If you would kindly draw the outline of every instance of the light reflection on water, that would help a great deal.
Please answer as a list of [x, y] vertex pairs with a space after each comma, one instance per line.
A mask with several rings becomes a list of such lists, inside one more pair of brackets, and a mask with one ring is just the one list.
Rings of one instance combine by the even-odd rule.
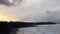
[[58, 25], [42, 25], [39, 27], [35, 27], [23, 28], [19, 29], [19, 31], [17, 31], [17, 34], [60, 34], [56, 32], [59, 32], [55, 30], [57, 30], [56, 26]]

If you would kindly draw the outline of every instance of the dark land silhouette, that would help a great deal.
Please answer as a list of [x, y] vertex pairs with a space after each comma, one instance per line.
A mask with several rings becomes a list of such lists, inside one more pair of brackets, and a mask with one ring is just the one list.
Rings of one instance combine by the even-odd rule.
[[[10, 34], [10, 33], [13, 34], [12, 30], [13, 31], [13, 29], [15, 29], [15, 31], [14, 34], [16, 34], [17, 29], [18, 30], [18, 28], [26, 28], [26, 27], [36, 27], [36, 25], [47, 25], [47, 24], [56, 24], [56, 23], [52, 23], [52, 22], [35, 22], [35, 23], [33, 22], [28, 23], [28, 22], [12, 22], [12, 21], [8, 22], [7, 21], [0, 21], [0, 34]], [[16, 29], [15, 28], [16, 28]], [[11, 32], [12, 32], [12, 33]]]

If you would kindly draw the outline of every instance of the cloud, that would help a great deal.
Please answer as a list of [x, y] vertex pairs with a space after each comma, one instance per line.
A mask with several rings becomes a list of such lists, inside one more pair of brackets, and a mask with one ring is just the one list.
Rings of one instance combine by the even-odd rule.
[[20, 4], [20, 2], [23, 0], [14, 0], [16, 1], [10, 0], [0, 0], [0, 6], [2, 4], [3, 5], [10, 6], [14, 6]]
[[[17, 17], [21, 17], [23, 20], [27, 20], [40, 21], [59, 21], [60, 19], [59, 20], [60, 16], [59, 18], [57, 18], [59, 15], [60, 11], [59, 13], [60, 9], [60, 0], [23, 0], [23, 1], [20, 5], [11, 7], [6, 7], [8, 8], [4, 7], [6, 8], [4, 9], [9, 9], [5, 11], [7, 12], [5, 12], [3, 11], [5, 15], [10, 15], [15, 16], [18, 20], [19, 18]], [[48, 13], [46, 12], [49, 11]], [[56, 13], [56, 14], [55, 15], [55, 13]], [[57, 15], [58, 15], [58, 16], [57, 16]]]
[[60, 18], [59, 14], [60, 16], [60, 11], [46, 11], [46, 12], [41, 14], [40, 16], [40, 14], [35, 16], [30, 15], [27, 17], [25, 17], [25, 20], [32, 20], [34, 22], [60, 22]]
[[[60, 8], [60, 4], [59, 5], [60, 1], [59, 0], [43, 0], [41, 1], [41, 0], [37, 0], [35, 3], [34, 2], [22, 8], [21, 8], [21, 11], [24, 11], [22, 12], [22, 15], [23, 13], [27, 13], [23, 15], [26, 15], [26, 16], [22, 17], [23, 19], [25, 19], [25, 20], [33, 20], [33, 21], [50, 21], [50, 22], [60, 22], [60, 17], [58, 18], [59, 15], [58, 14], [60, 13], [59, 11], [60, 11], [59, 8]], [[50, 13], [46, 13], [48, 10]], [[31, 1], [34, 1], [34, 0], [31, 0]], [[52, 12], [51, 10], [53, 10]], [[38, 2], [38, 1], [40, 1]], [[29, 1], [29, 0], [28, 0]], [[41, 2], [41, 3], [40, 3]], [[56, 14], [55, 14], [56, 13]], [[58, 16], [57, 16], [58, 15]]]

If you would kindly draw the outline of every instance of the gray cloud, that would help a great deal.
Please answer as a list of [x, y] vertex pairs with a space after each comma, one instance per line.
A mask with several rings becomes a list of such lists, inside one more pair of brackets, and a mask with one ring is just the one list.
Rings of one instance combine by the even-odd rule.
[[[36, 1], [36, 4], [32, 3], [32, 5], [29, 5], [27, 7], [22, 8], [24, 12], [26, 12], [26, 14], [27, 16], [23, 17], [23, 19], [25, 19], [25, 20], [33, 20], [33, 21], [50, 21], [50, 22], [60, 22], [60, 17], [59, 14], [60, 14], [60, 10], [59, 9], [60, 8], [59, 6], [60, 6], [60, 0], [46, 0], [45, 1], [43, 0], [41, 3], [37, 2], [37, 1], [40, 1], [38, 0]], [[49, 12], [47, 12], [48, 10]], [[34, 1], [34, 0], [33, 0]], [[40, 0], [41, 1], [41, 0]]]
[[31, 15], [27, 17], [25, 17], [25, 20], [32, 20], [36, 22], [60, 22], [60, 15], [59, 17], [60, 11], [46, 11], [45, 13], [41, 15], [37, 15], [34, 17]]
[[59, 17], [60, 11], [60, 0], [24, 0], [24, 2], [23, 2], [18, 6], [13, 7], [9, 7], [9, 10], [4, 13], [7, 15], [12, 15], [16, 17], [18, 20], [19, 18], [17, 17], [21, 17], [23, 20], [27, 20], [40, 21], [53, 21], [57, 22], [58, 21], [59, 23], [60, 19], [60, 15]]
[[8, 6], [14, 6], [16, 2], [17, 4], [18, 2], [17, 6], [22, 0], [16, 0], [11, 3], [9, 0], [0, 0], [0, 4], [2, 4]]

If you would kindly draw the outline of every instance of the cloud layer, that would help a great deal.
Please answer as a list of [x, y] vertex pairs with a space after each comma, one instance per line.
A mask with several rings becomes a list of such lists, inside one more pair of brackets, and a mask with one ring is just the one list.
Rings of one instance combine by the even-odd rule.
[[[24, 20], [28, 20], [37, 21], [35, 22], [40, 21], [40, 22], [43, 21], [49, 21], [60, 22], [60, 18], [59, 13], [60, 15], [60, 9], [59, 11], [60, 7], [60, 0], [23, 0], [23, 2], [21, 2], [21, 4], [17, 6], [13, 7], [9, 7], [5, 8], [9, 10], [6, 10], [6, 12], [2, 11], [5, 13], [3, 14], [15, 16], [17, 19], [21, 18]], [[18, 18], [18, 17], [19, 17], [20, 18]]]

